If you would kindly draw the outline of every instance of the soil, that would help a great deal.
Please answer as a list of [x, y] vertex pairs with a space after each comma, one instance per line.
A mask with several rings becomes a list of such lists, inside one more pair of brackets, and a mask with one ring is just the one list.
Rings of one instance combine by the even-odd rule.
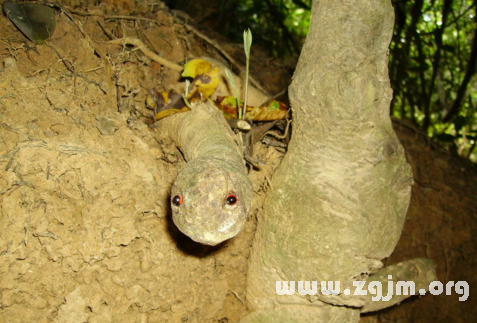
[[[178, 171], [185, 163], [181, 154], [168, 137], [150, 125], [154, 112], [146, 108], [145, 100], [150, 88], [163, 91], [180, 82], [180, 74], [158, 64], [133, 47], [108, 44], [108, 35], [119, 38], [126, 36], [141, 39], [144, 44], [169, 61], [180, 64], [191, 58], [205, 56], [225, 61], [222, 50], [242, 63], [243, 49], [207, 31], [193, 32], [162, 4], [124, 2], [93, 4], [68, 3], [67, 9], [74, 20], [58, 10], [56, 32], [46, 44], [35, 45], [26, 39], [4, 15], [0, 16], [0, 121], [0, 322], [237, 322], [247, 314], [245, 282], [248, 258], [258, 214], [268, 188], [268, 181], [284, 154], [284, 149], [255, 144], [255, 157], [267, 162], [263, 169], [250, 171], [255, 193], [253, 207], [245, 228], [238, 236], [216, 247], [205, 247], [192, 242], [175, 228], [170, 218], [170, 187]], [[458, 302], [458, 294], [415, 297], [394, 308], [365, 315], [362, 322], [462, 322], [477, 317], [472, 290], [477, 287], [474, 272], [476, 265], [477, 168], [469, 162], [454, 156], [436, 146], [409, 125], [395, 122], [396, 130], [405, 148], [415, 176], [412, 201], [402, 237], [388, 264], [417, 257], [428, 257], [436, 260], [439, 281], [468, 281], [471, 292], [467, 302]], [[252, 73], [272, 95], [285, 89], [291, 78], [290, 64], [269, 58], [257, 48], [252, 57]], [[134, 16], [138, 19], [124, 19], [117, 16]]]

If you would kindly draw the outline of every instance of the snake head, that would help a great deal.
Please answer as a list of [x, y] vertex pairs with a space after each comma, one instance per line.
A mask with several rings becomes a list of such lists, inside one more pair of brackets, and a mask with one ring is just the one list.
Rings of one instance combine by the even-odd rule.
[[195, 241], [204, 244], [214, 246], [237, 235], [244, 227], [251, 205], [253, 193], [252, 183], [242, 170], [224, 160], [208, 158], [196, 158], [189, 162], [179, 173], [172, 187], [171, 198], [173, 221], [180, 231]]

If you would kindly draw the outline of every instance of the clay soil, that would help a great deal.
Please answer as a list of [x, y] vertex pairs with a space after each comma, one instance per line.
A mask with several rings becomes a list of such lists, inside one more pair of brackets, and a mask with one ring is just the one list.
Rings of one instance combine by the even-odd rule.
[[[180, 64], [193, 57], [208, 56], [230, 64], [223, 56], [224, 51], [240, 63], [243, 49], [206, 31], [194, 32], [159, 2], [153, 4], [122, 2], [118, 4], [66, 4], [71, 17], [58, 10], [56, 32], [46, 44], [36, 45], [26, 39], [4, 15], [0, 15], [0, 210], [0, 322], [237, 322], [247, 314], [245, 280], [249, 255], [257, 217], [268, 188], [267, 183], [283, 156], [284, 149], [269, 147], [259, 143], [255, 146], [256, 157], [268, 163], [260, 170], [250, 170], [255, 192], [253, 208], [244, 231], [235, 238], [213, 248], [196, 244], [176, 230], [170, 218], [170, 187], [178, 171], [185, 163], [180, 152], [166, 135], [150, 124], [154, 112], [146, 108], [145, 99], [150, 89], [165, 90], [181, 82], [180, 74], [153, 61], [133, 46], [107, 44], [111, 38], [131, 37], [140, 39], [152, 50], [169, 61]], [[414, 171], [415, 181], [412, 200], [402, 237], [393, 255], [384, 261], [389, 264], [417, 257], [428, 257], [437, 261], [437, 275], [442, 282], [466, 280], [470, 286], [470, 296], [466, 302], [459, 302], [456, 294], [413, 298], [396, 307], [364, 316], [362, 322], [468, 322], [477, 316], [473, 291], [477, 287], [475, 275], [476, 262], [477, 168], [469, 162], [450, 155], [406, 123], [396, 121], [395, 126]], [[271, 94], [275, 94], [286, 88], [291, 78], [290, 68], [282, 62], [268, 59], [258, 48], [252, 60], [253, 74]]]

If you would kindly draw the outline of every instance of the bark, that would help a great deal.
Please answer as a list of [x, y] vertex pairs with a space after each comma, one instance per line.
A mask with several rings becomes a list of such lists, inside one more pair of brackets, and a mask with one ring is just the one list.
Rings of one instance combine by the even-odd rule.
[[[362, 313], [370, 312], [379, 310], [398, 304], [405, 299], [409, 297], [409, 295], [397, 295], [396, 288], [396, 283], [399, 281], [412, 281], [415, 285], [415, 290], [416, 296], [419, 292], [418, 291], [422, 289], [429, 291], [429, 284], [437, 279], [435, 269], [436, 264], [433, 260], [422, 258], [417, 259], [414, 259], [384, 268], [374, 275], [372, 275], [368, 278], [367, 283], [374, 281], [380, 282], [382, 287], [382, 295], [387, 295], [389, 291], [393, 295], [388, 301], [370, 302], [361, 309]], [[389, 290], [389, 282], [391, 282], [392, 290]]]
[[[359, 307], [369, 304], [369, 297], [346, 295], [343, 290], [352, 287], [353, 281], [364, 280], [383, 265], [381, 259], [390, 255], [399, 239], [409, 202], [412, 179], [411, 170], [405, 159], [403, 149], [393, 130], [389, 114], [391, 95], [387, 66], [388, 60], [387, 52], [393, 29], [393, 13], [390, 0], [356, 0], [346, 1], [314, 0], [312, 10], [312, 23], [290, 89], [290, 99], [293, 111], [294, 129], [288, 152], [272, 180], [272, 189], [266, 199], [263, 212], [260, 216], [248, 270], [247, 285], [247, 303], [255, 312], [245, 318], [242, 322], [282, 322], [280, 313], [293, 309], [293, 316], [304, 322], [356, 322], [359, 318]], [[275, 289], [275, 281], [341, 281], [340, 295], [324, 295], [320, 292], [314, 296], [292, 295], [278, 296]]]

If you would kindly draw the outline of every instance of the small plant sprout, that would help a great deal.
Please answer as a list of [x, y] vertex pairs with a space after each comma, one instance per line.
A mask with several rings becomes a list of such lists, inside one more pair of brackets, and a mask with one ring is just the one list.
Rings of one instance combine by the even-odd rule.
[[249, 28], [248, 30], [244, 30], [244, 48], [246, 56], [246, 69], [245, 90], [244, 103], [243, 108], [242, 119], [245, 119], [246, 109], [247, 105], [248, 87], [249, 70], [250, 50], [252, 43], [252, 34]]
[[183, 99], [186, 105], [189, 110], [193, 110], [192, 109], [187, 97], [188, 97], [190, 82], [188, 79], [185, 82], [185, 94], [183, 95]]
[[225, 73], [235, 93], [237, 110], [238, 114], [238, 119], [242, 119], [242, 112], [240, 108], [240, 104], [238, 92], [237, 88], [235, 84], [233, 76], [230, 70], [226, 68], [225, 71]]

